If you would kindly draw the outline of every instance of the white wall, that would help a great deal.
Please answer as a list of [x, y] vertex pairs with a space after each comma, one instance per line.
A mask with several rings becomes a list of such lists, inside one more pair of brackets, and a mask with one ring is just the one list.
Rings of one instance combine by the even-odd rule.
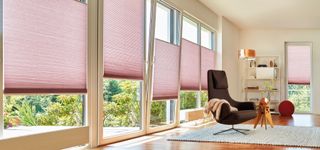
[[284, 42], [297, 42], [304, 41], [313, 43], [312, 66], [313, 64], [312, 81], [312, 93], [313, 93], [312, 97], [313, 113], [320, 114], [320, 108], [319, 110], [320, 102], [320, 93], [318, 92], [320, 89], [320, 85], [318, 84], [320, 80], [320, 37], [320, 30], [242, 30], [240, 33], [240, 48], [251, 48], [256, 50], [257, 55], [275, 55], [280, 56], [281, 73], [282, 81], [281, 95], [282, 99], [285, 97], [285, 93], [284, 88], [285, 82], [284, 78], [285, 74], [284, 67], [284, 63], [285, 47]]
[[238, 56], [240, 32], [239, 28], [236, 26], [231, 22], [225, 18], [221, 16], [221, 37], [219, 37], [223, 40], [221, 41], [222, 51], [222, 69], [225, 70], [228, 78], [228, 83], [230, 95], [235, 99], [240, 100], [240, 94], [239, 92], [241, 91], [239, 85], [240, 84], [239, 77], [239, 61]]

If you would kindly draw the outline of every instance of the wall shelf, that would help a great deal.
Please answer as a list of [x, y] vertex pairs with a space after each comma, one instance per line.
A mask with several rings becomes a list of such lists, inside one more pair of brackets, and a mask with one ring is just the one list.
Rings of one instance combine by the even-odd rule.
[[[281, 98], [281, 72], [280, 74], [281, 68], [279, 58], [279, 56], [257, 56], [255, 60], [243, 60], [240, 62], [241, 78], [242, 94], [243, 98], [247, 101], [251, 101], [251, 99], [256, 99], [258, 103], [259, 101], [262, 97], [268, 97], [269, 94], [270, 96], [270, 100], [273, 104], [270, 104], [270, 108], [274, 110], [277, 110], [278, 103], [280, 102]], [[268, 67], [256, 67], [259, 65], [265, 65]], [[273, 73], [269, 72], [264, 72], [265, 70], [269, 70], [273, 71]], [[248, 89], [248, 87], [249, 87], [258, 87], [255, 89], [256, 88]], [[271, 90], [267, 89], [270, 88], [275, 88]], [[267, 68], [265, 69], [259, 69], [261, 68]], [[269, 68], [273, 68], [273, 70], [271, 69]], [[260, 71], [262, 70], [263, 72]], [[261, 78], [263, 79], [258, 79]]]

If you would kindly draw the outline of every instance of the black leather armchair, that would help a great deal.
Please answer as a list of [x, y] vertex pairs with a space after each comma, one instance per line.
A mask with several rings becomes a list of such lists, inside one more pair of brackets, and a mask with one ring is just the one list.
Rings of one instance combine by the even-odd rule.
[[[228, 85], [226, 73], [224, 71], [216, 70], [209, 70], [207, 76], [208, 74], [208, 100], [215, 98], [227, 100], [230, 104], [231, 106], [235, 107], [239, 110], [237, 111], [231, 112], [229, 107], [228, 104], [222, 104], [222, 106], [220, 116], [218, 121], [217, 119], [217, 122], [223, 124], [231, 125], [233, 126], [229, 129], [214, 133], [214, 135], [233, 130], [243, 134], [247, 134], [246, 133], [242, 131], [248, 131], [250, 130], [242, 129], [238, 129], [234, 128], [234, 125], [237, 124], [250, 120], [256, 117], [255, 104], [252, 102], [239, 102], [231, 98], [228, 91]], [[216, 114], [212, 112], [213, 116], [214, 115]]]

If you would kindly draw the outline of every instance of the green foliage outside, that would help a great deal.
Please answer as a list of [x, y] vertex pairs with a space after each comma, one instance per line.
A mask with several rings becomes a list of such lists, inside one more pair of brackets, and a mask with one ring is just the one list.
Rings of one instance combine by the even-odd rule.
[[311, 111], [310, 106], [311, 106], [310, 103], [311, 102], [310, 95], [311, 91], [310, 90], [310, 85], [305, 85], [289, 84], [288, 87], [288, 99], [292, 101], [294, 103], [295, 107], [295, 112], [309, 112]]
[[202, 91], [200, 92], [201, 96], [200, 94], [201, 98], [201, 107], [204, 107], [205, 105], [208, 101], [208, 92], [206, 91]]
[[47, 96], [6, 96], [4, 110], [4, 127], [6, 128], [10, 127], [23, 125], [24, 126], [82, 126], [82, 103], [81, 96], [77, 95], [49, 95]]
[[189, 109], [191, 109], [196, 108], [197, 94], [197, 92], [195, 91], [181, 91], [180, 94], [180, 110]]
[[[181, 91], [180, 94], [180, 110], [188, 109], [192, 109], [197, 108], [197, 97], [198, 91]], [[208, 100], [208, 92], [206, 91], [201, 91], [200, 94], [201, 107], [205, 106]]]
[[[80, 95], [38, 95], [34, 96], [6, 96], [4, 108], [4, 118], [5, 128], [22, 125], [25, 126], [81, 126], [83, 123], [82, 116], [83, 112], [82, 105], [82, 100]], [[104, 103], [103, 107], [104, 113], [104, 118], [103, 123], [104, 127], [141, 127], [141, 115], [140, 111], [141, 107], [141, 81], [119, 80], [104, 80], [104, 92], [103, 90]], [[151, 108], [151, 113], [150, 124], [154, 126], [162, 125], [166, 124], [166, 118], [170, 117], [166, 115], [166, 101], [159, 101], [157, 102], [153, 102]], [[192, 92], [182, 91], [180, 94], [180, 102], [181, 110], [196, 108], [197, 93], [196, 91]], [[201, 107], [207, 102], [207, 92], [201, 92], [200, 99], [201, 97]]]
[[166, 123], [163, 122], [166, 122], [166, 102], [164, 101], [161, 101], [157, 102], [152, 102], [151, 110], [151, 114], [150, 123], [152, 126], [162, 125]]
[[103, 123], [104, 127], [141, 127], [141, 121], [140, 104], [141, 100], [140, 91], [140, 81], [120, 80], [104, 80], [104, 119]]

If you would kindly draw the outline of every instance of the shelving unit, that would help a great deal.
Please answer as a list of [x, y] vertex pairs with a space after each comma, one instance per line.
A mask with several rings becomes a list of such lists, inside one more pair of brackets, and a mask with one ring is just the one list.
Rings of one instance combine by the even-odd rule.
[[270, 101], [269, 105], [271, 111], [275, 112], [277, 111], [277, 107], [280, 102], [281, 90], [281, 84], [279, 60], [279, 56], [257, 56], [255, 60], [241, 60], [240, 68], [241, 72], [242, 92], [245, 100], [255, 102], [258, 106], [259, 100], [263, 97], [267, 97]]

